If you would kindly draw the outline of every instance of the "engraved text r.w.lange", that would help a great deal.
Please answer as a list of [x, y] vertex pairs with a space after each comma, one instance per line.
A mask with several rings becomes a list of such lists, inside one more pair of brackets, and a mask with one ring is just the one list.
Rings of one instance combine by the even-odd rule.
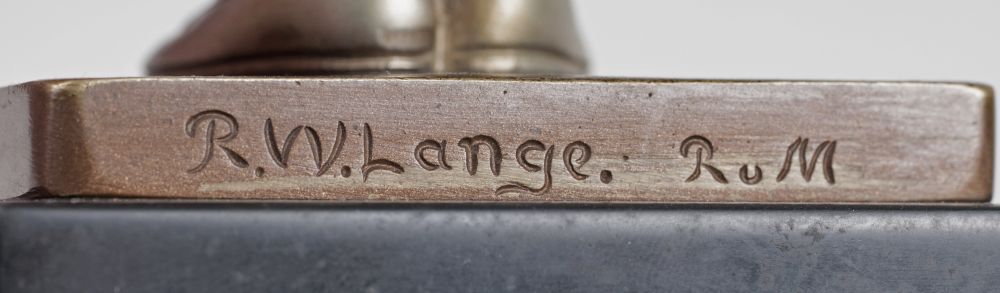
[[[552, 190], [554, 164], [559, 164], [572, 183], [614, 185], [614, 170], [587, 171], [586, 164], [594, 157], [621, 153], [616, 150], [597, 150], [584, 141], [574, 141], [561, 146], [534, 138], [528, 138], [514, 148], [505, 150], [495, 137], [488, 133], [449, 138], [445, 137], [414, 137], [411, 154], [377, 154], [378, 129], [368, 123], [360, 122], [361, 138], [359, 142], [362, 156], [360, 167], [342, 163], [344, 150], [349, 147], [346, 123], [342, 121], [332, 121], [333, 129], [325, 129], [319, 125], [297, 125], [288, 129], [277, 129], [270, 117], [261, 122], [258, 140], [241, 138], [242, 130], [248, 129], [229, 113], [214, 109], [196, 113], [187, 120], [183, 132], [187, 138], [200, 140], [198, 156], [186, 173], [197, 174], [206, 170], [219, 150], [229, 165], [238, 169], [249, 169], [254, 177], [264, 177], [267, 169], [288, 170], [291, 150], [304, 138], [311, 151], [311, 177], [350, 177], [353, 170], [360, 170], [363, 185], [372, 176], [390, 176], [412, 171], [417, 167], [423, 172], [439, 172], [452, 170], [456, 166], [464, 166], [464, 172], [471, 176], [480, 172], [480, 160], [485, 160], [491, 177], [500, 177], [505, 157], [512, 158], [519, 168], [528, 173], [540, 173], [538, 182], [533, 183], [509, 181], [504, 182], [494, 189], [494, 195], [515, 194], [542, 195]], [[723, 186], [733, 183], [732, 177], [739, 178], [738, 184], [752, 186], [763, 182], [768, 168], [756, 164], [744, 163], [736, 170], [727, 170], [713, 160], [720, 151], [707, 136], [692, 134], [679, 142], [677, 151], [660, 154], [676, 156], [677, 160], [689, 162], [690, 173], [680, 181], [691, 184], [704, 180]], [[834, 158], [837, 145], [837, 140], [822, 140], [809, 155], [810, 138], [794, 137], [780, 159], [781, 165], [771, 166], [778, 171], [773, 182], [780, 183], [788, 178], [797, 164], [802, 179], [808, 183], [819, 166], [826, 185], [834, 185], [835, 181]], [[253, 168], [248, 156], [238, 153], [232, 145], [240, 142], [260, 142], [270, 162]], [[464, 157], [452, 158], [447, 155], [448, 146], [462, 150]], [[410, 157], [414, 164], [405, 164], [388, 158]], [[336, 165], [340, 165], [339, 172], [330, 172]], [[629, 162], [629, 156], [623, 156], [624, 165]], [[529, 157], [542, 158], [533, 162]], [[458, 141], [450, 146], [449, 140]], [[462, 160], [455, 164], [450, 160]]]

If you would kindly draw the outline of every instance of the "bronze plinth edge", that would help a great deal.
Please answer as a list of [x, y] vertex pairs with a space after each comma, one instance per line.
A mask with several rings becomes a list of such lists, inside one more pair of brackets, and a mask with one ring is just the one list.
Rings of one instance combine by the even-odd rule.
[[275, 78], [142, 78], [40, 81], [0, 90], [0, 121], [4, 130], [0, 190], [8, 198], [38, 187], [58, 196], [100, 196], [178, 198], [313, 199], [377, 201], [425, 201], [806, 202], [881, 202], [988, 201], [992, 184], [993, 120], [991, 88], [975, 84], [904, 82], [744, 81], [465, 77]]

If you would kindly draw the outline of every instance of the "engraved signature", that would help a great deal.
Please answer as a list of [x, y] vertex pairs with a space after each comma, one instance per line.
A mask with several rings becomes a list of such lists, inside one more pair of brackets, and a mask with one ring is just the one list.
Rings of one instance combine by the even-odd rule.
[[[347, 140], [347, 128], [343, 122], [338, 120], [334, 138], [326, 143], [318, 129], [310, 125], [296, 125], [285, 133], [275, 128], [272, 119], [268, 118], [263, 123], [263, 140], [270, 162], [279, 169], [288, 169], [291, 152], [303, 133], [310, 148], [315, 170], [311, 174], [318, 177], [327, 174], [341, 157]], [[221, 150], [232, 166], [241, 169], [248, 168], [250, 164], [245, 157], [228, 147], [240, 133], [240, 126], [234, 115], [218, 110], [207, 110], [195, 114], [188, 119], [184, 131], [189, 138], [203, 140], [201, 158], [193, 168], [186, 171], [193, 174], [201, 172], [210, 164], [216, 149]], [[552, 187], [556, 145], [529, 138], [517, 147], [513, 157], [520, 168], [529, 173], [542, 173], [542, 183], [534, 187], [526, 183], [509, 181], [493, 190], [496, 195], [513, 193], [520, 194], [541, 195], [547, 193]], [[797, 158], [802, 178], [809, 183], [817, 166], [822, 164], [822, 172], [826, 182], [831, 185], [835, 183], [833, 161], [837, 144], [836, 140], [823, 141], [816, 147], [811, 156], [807, 154], [810, 139], [799, 137], [788, 146], [784, 159], [775, 180], [780, 183], [787, 178]], [[717, 151], [710, 139], [700, 135], [691, 135], [680, 143], [679, 153], [682, 159], [693, 159], [693, 170], [683, 181], [689, 183], [700, 179], [704, 170], [716, 183], [729, 184], [726, 173], [711, 163]], [[487, 156], [491, 176], [500, 176], [503, 159], [502, 147], [495, 138], [484, 134], [460, 138], [456, 144], [464, 153], [465, 171], [470, 175], [476, 175], [481, 154]], [[401, 174], [406, 172], [402, 164], [375, 155], [376, 136], [370, 124], [363, 123], [361, 146], [363, 164], [359, 167], [364, 183], [376, 170], [388, 174]], [[444, 139], [427, 138], [414, 145], [412, 156], [417, 165], [425, 171], [453, 170], [445, 153], [449, 142]], [[584, 172], [584, 167], [594, 154], [593, 147], [582, 141], [574, 141], [561, 148], [561, 162], [568, 175], [576, 181], [593, 180], [593, 176]], [[752, 171], [748, 163], [739, 168], [737, 176], [744, 185], [755, 185], [763, 181], [764, 172], [760, 166], [753, 164]], [[611, 170], [600, 170], [596, 178], [600, 183], [611, 184], [614, 177]], [[335, 176], [350, 177], [353, 169], [345, 164]], [[528, 158], [531, 153], [541, 153], [544, 158], [539, 162], [531, 162]], [[265, 171], [263, 167], [256, 167], [253, 171], [254, 176], [262, 177]], [[204, 135], [198, 136], [199, 130], [203, 131]], [[285, 134], [281, 140], [277, 134]]]

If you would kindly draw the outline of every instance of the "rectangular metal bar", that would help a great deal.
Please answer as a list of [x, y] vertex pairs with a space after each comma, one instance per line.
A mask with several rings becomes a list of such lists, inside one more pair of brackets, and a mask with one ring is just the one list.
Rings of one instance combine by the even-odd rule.
[[993, 206], [785, 205], [727, 205], [707, 204], [655, 205], [475, 204], [447, 205], [399, 204], [339, 204], [315, 202], [220, 202], [51, 200], [0, 204], [0, 292], [506, 292], [948, 292], [983, 292], [996, 290], [1000, 271], [1000, 211]]
[[542, 79], [455, 77], [313, 78], [218, 78], [198, 77], [43, 81], [7, 88], [0, 99], [4, 147], [0, 151], [0, 192], [12, 197], [36, 186], [56, 195], [282, 199], [297, 198], [344, 200], [433, 201], [570, 201], [865, 202], [988, 201], [992, 184], [993, 114], [990, 87], [961, 83], [587, 79]]

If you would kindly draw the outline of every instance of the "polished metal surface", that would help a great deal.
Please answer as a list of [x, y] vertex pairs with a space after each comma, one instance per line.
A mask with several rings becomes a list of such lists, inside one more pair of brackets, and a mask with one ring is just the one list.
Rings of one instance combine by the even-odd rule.
[[290, 75], [371, 74], [407, 72], [412, 73], [458, 73], [577, 74], [586, 72], [585, 55], [577, 33], [570, 0], [365, 0], [309, 0], [287, 1], [257, 0], [230, 1], [220, 0], [179, 37], [161, 50], [148, 65], [149, 73], [156, 75]]
[[645, 79], [438, 77], [290, 78], [147, 78], [45, 81], [9, 88], [0, 93], [0, 118], [8, 147], [0, 149], [0, 160], [6, 162], [0, 188], [4, 196], [16, 196], [38, 186], [57, 196], [401, 201], [802, 202], [876, 202], [989, 201], [992, 182], [993, 132], [992, 90], [987, 86], [958, 83], [664, 80]]
[[13, 197], [33, 189], [51, 196], [90, 196], [245, 199], [306, 199], [375, 201], [764, 202], [985, 202], [991, 197], [993, 150], [993, 91], [989, 86], [966, 83], [812, 81], [738, 81], [580, 78], [524, 75], [581, 73], [586, 68], [569, 1], [493, 0], [317, 0], [285, 1], [220, 1], [150, 62], [151, 73], [187, 75], [321, 75], [325, 77], [164, 77], [121, 79], [42, 81], [8, 88], [0, 94], [0, 121], [8, 136], [1, 144], [0, 196]]

